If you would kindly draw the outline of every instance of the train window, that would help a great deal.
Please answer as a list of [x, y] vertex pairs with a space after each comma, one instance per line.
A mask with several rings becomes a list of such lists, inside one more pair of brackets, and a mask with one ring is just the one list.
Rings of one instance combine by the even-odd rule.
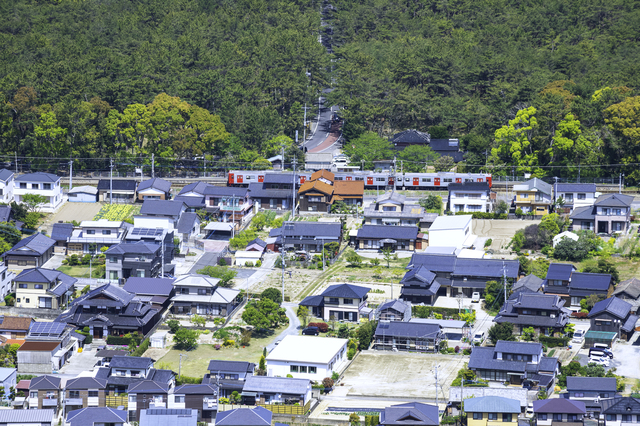
[[442, 180], [446, 183], [450, 183], [452, 182], [452, 178], [445, 178]]
[[465, 179], [465, 182], [473, 182], [473, 179]]
[[335, 180], [342, 180], [345, 178], [337, 176], [336, 175]]
[[252, 178], [252, 176], [250, 175], [245, 175], [245, 179], [247, 180], [251, 180]]
[[409, 176], [408, 178], [407, 176], [405, 179], [406, 182], [409, 182], [410, 180]]
[[365, 179], [362, 177], [356, 177], [355, 180], [358, 181], [362, 181]]
[[422, 178], [422, 182], [431, 182], [431, 178]]
[[379, 182], [384, 182], [385, 180], [385, 178], [376, 178], [376, 181]]

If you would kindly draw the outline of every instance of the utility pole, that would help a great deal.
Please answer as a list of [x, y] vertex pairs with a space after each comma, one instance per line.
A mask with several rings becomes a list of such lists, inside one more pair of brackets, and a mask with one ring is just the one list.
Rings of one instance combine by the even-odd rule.
[[112, 157], [110, 160], [110, 204], [112, 204], [113, 198], [113, 181], [112, 177], [114, 164], [113, 161]]
[[70, 190], [74, 187], [72, 186], [73, 168], [73, 160], [71, 160], [69, 161], [70, 169], [69, 186], [69, 190]]
[[203, 153], [203, 176], [206, 177], [206, 154]]
[[504, 292], [504, 304], [506, 307], [507, 299], [507, 288], [506, 269], [506, 265], [504, 261], [503, 262], [503, 274]]
[[292, 221], [295, 216], [297, 198], [296, 185], [296, 175], [297, 159], [298, 158], [294, 157], [293, 162], [293, 170], [292, 191]]
[[155, 174], [154, 169], [155, 164], [154, 153], [152, 153], [152, 178], [155, 178]]
[[15, 172], [17, 175], [18, 171], [18, 166], [17, 151], [14, 151], [15, 159]]
[[303, 139], [302, 143], [304, 144], [306, 141], [306, 135], [307, 117], [307, 112], [308, 106], [307, 108], [307, 104], [305, 101], [304, 113], [304, 117], [303, 122], [304, 120], [303, 131]]
[[282, 259], [282, 300], [284, 303], [285, 291], [285, 258], [284, 253], [285, 255], [284, 242], [284, 238], [283, 240], [281, 249]]
[[164, 258], [165, 248], [165, 242], [164, 237], [161, 244], [161, 278], [165, 277], [164, 276], [164, 262], [165, 256]]

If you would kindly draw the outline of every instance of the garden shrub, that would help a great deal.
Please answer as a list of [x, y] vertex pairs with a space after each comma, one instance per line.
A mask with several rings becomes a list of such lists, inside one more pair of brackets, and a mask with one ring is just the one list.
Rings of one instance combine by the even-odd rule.
[[319, 331], [323, 333], [329, 332], [328, 331], [329, 326], [327, 323], [323, 322], [312, 322], [308, 324], [309, 327], [313, 326], [318, 327]]

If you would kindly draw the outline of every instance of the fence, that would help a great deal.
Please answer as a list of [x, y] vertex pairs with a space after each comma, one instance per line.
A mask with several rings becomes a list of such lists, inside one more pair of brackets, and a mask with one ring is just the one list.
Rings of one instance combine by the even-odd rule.
[[[304, 406], [294, 405], [287, 405], [265, 404], [256, 404], [255, 406], [259, 406], [265, 408], [275, 414], [298, 415], [305, 415], [309, 412], [311, 401], [308, 401]], [[234, 409], [241, 408], [253, 408], [254, 406], [250, 405], [222, 404], [218, 404], [218, 412], [227, 411]]]
[[123, 406], [126, 411], [128, 407], [128, 396], [123, 396], [107, 395], [105, 398], [105, 404], [107, 407], [111, 407], [116, 408], [120, 406]]

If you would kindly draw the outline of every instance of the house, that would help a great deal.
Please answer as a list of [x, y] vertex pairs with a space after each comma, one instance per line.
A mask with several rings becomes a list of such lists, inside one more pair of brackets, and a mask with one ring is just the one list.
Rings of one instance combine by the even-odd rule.
[[512, 295], [508, 298], [516, 298], [519, 293], [536, 293], [541, 292], [544, 280], [532, 274], [530, 274], [518, 280], [512, 287]]
[[0, 386], [5, 390], [5, 394], [4, 398], [8, 398], [8, 394], [10, 389], [16, 387], [17, 383], [17, 368], [2, 367], [0, 370]]
[[262, 252], [266, 249], [267, 243], [259, 238], [255, 238], [255, 239], [249, 242], [245, 250], [248, 251], [255, 251]]
[[68, 323], [80, 328], [89, 327], [91, 336], [96, 339], [102, 339], [109, 335], [121, 335], [136, 331], [144, 335], [150, 331], [160, 318], [158, 310], [154, 309], [149, 302], [143, 302], [135, 299], [135, 295], [117, 286], [111, 284], [107, 284], [90, 291], [75, 299], [68, 310], [57, 318], [57, 321]]
[[514, 184], [513, 191], [516, 193], [515, 202], [516, 209], [520, 209], [524, 213], [530, 213], [539, 216], [549, 213], [552, 202], [552, 186], [538, 178], [534, 178], [519, 184]]
[[633, 423], [637, 424], [640, 423], [640, 399], [632, 397], [616, 397], [609, 399], [601, 400], [602, 410], [601, 414], [604, 418], [606, 426], [622, 426], [626, 424]]
[[161, 228], [171, 230], [177, 229], [181, 216], [187, 210], [187, 206], [183, 202], [174, 200], [163, 200], [151, 199], [143, 202], [139, 215], [134, 216], [134, 227]]
[[248, 188], [234, 187], [225, 187], [208, 184], [202, 182], [198, 182], [187, 185], [180, 191], [179, 196], [185, 196], [204, 197], [205, 201], [205, 207], [207, 211], [222, 222], [233, 222], [240, 223], [247, 220], [252, 211], [253, 203]]
[[174, 258], [175, 250], [174, 235], [178, 230], [170, 230], [162, 228], [134, 227], [127, 232], [124, 243], [146, 243], [164, 246], [164, 254], [165, 264], [169, 264]]
[[108, 247], [124, 242], [125, 236], [132, 227], [132, 225], [123, 221], [110, 221], [105, 219], [101, 219], [96, 221], [82, 221], [79, 227], [73, 230], [68, 242], [68, 255], [74, 254], [79, 255], [101, 253], [101, 247]]
[[142, 357], [122, 356], [114, 355], [111, 360], [108, 367], [100, 367], [95, 375], [95, 379], [102, 379], [107, 380], [107, 391], [110, 393], [127, 393], [131, 386], [142, 381], [151, 381], [160, 384], [168, 389], [174, 388], [175, 380], [175, 374], [170, 370], [165, 370], [155, 369], [152, 358]]
[[349, 206], [361, 206], [363, 201], [364, 185], [364, 180], [341, 180], [336, 178], [334, 174], [328, 170], [321, 169], [312, 174], [309, 180], [305, 181], [300, 187], [298, 191], [298, 200], [300, 211], [313, 211], [330, 212], [331, 207], [334, 203], [341, 202]]
[[410, 321], [412, 312], [411, 309], [411, 303], [398, 299], [391, 300], [387, 300], [383, 303], [380, 304], [376, 310], [375, 319], [381, 321]]
[[257, 265], [255, 264], [259, 261], [261, 262], [263, 254], [262, 252], [255, 251], [237, 250], [235, 254], [235, 265], [240, 266], [247, 266], [252, 267]]
[[449, 389], [449, 397], [448, 399], [451, 404], [451, 408], [447, 410], [449, 415], [458, 415], [460, 412], [460, 408], [461, 400], [464, 401], [474, 398], [489, 396], [498, 396], [517, 400], [520, 404], [521, 410], [524, 411], [527, 407], [529, 402], [528, 393], [528, 389], [520, 387], [473, 387], [465, 387], [451, 386]]
[[127, 426], [127, 411], [106, 407], [87, 407], [68, 412], [67, 417], [65, 422], [65, 426]]
[[487, 281], [501, 281], [505, 278], [511, 282], [515, 282], [520, 276], [520, 263], [516, 260], [463, 258], [452, 255], [414, 253], [407, 267], [408, 270], [401, 281], [403, 285], [401, 299], [410, 301], [415, 304], [422, 303], [431, 304], [440, 295], [454, 296], [461, 293], [466, 297], [470, 297], [474, 291], [483, 294]]
[[384, 249], [412, 251], [422, 249], [423, 243], [423, 235], [418, 227], [414, 226], [399, 226], [395, 227], [384, 225], [365, 225], [357, 231], [356, 246], [359, 249], [375, 249], [382, 250]]
[[632, 313], [632, 305], [625, 301], [616, 297], [612, 297], [597, 302], [590, 311], [588, 315], [591, 324], [590, 331], [600, 331], [616, 333], [616, 337], [629, 341], [634, 332], [639, 316]]
[[569, 240], [578, 241], [580, 237], [576, 234], [570, 231], [565, 231], [553, 237], [552, 242], [552, 246], [555, 248], [559, 242], [566, 238], [571, 239]]
[[615, 377], [579, 377], [567, 376], [567, 383], [566, 392], [561, 394], [560, 397], [571, 400], [583, 402], [586, 406], [589, 413], [597, 413], [601, 412], [601, 400], [618, 397], [617, 386], [617, 382]]
[[18, 372], [22, 374], [25, 373], [32, 373], [46, 374], [54, 372], [60, 369], [71, 357], [79, 348], [79, 340], [72, 335], [73, 328], [64, 323], [55, 321], [53, 322], [33, 322], [26, 338], [26, 342], [22, 344], [18, 350]]
[[627, 302], [632, 304], [632, 312], [636, 314], [640, 313], [640, 281], [634, 277], [630, 279], [620, 282], [615, 288], [612, 295]]
[[63, 196], [60, 177], [49, 173], [38, 172], [25, 174], [15, 178], [14, 195], [15, 202], [19, 203], [23, 203], [23, 197], [27, 194], [36, 194], [44, 196], [47, 201], [40, 207], [44, 211], [53, 211], [63, 203]]
[[285, 222], [281, 228], [271, 229], [269, 237], [276, 237], [275, 247], [277, 252], [281, 246], [287, 249], [291, 249], [315, 252], [321, 252], [324, 245], [332, 242], [336, 242], [340, 243], [342, 239], [342, 225], [338, 222]]
[[570, 214], [575, 208], [593, 205], [596, 199], [596, 184], [592, 183], [556, 183], [554, 186], [554, 202], [557, 202], [561, 198], [564, 204], [560, 205], [563, 209], [568, 209]]
[[14, 280], [14, 286], [16, 294], [16, 306], [21, 307], [49, 309], [61, 309], [68, 303], [69, 299], [73, 292], [77, 279], [56, 270], [41, 268], [32, 268], [30, 269], [24, 269]]
[[463, 153], [460, 151], [458, 139], [432, 139], [430, 134], [426, 132], [422, 132], [415, 129], [408, 129], [406, 130], [395, 134], [390, 139], [396, 149], [401, 150], [409, 146], [415, 145], [422, 146], [429, 146], [432, 150], [441, 155], [451, 156], [455, 162], [459, 162], [463, 160]]
[[187, 384], [176, 387], [169, 396], [168, 408], [181, 410], [186, 409], [190, 409], [197, 412], [197, 422], [213, 423], [218, 405], [218, 387], [212, 384]]
[[106, 407], [105, 398], [106, 394], [107, 380], [103, 379], [98, 379], [94, 377], [78, 377], [73, 379], [67, 380], [64, 390], [64, 412], [70, 415], [72, 410], [79, 410], [89, 407]]
[[113, 282], [122, 282], [132, 276], [137, 277], [150, 277], [154, 278], [162, 274], [162, 266], [167, 273], [172, 265], [163, 265], [163, 247], [161, 245], [139, 241], [135, 243], [123, 243], [112, 246], [105, 252], [106, 258], [106, 277]]
[[477, 377], [487, 381], [508, 382], [512, 385], [519, 385], [526, 382], [545, 390], [552, 389], [559, 369], [557, 358], [543, 356], [541, 343], [523, 342], [498, 341], [494, 347], [475, 347], [469, 361], [468, 367], [475, 372]]
[[205, 196], [188, 196], [180, 195], [172, 198], [175, 201], [183, 202], [187, 207], [186, 212], [197, 212], [198, 210], [205, 209], [206, 205], [205, 204]]
[[0, 316], [0, 335], [8, 339], [24, 339], [27, 335], [31, 326], [34, 321], [33, 318], [3, 315], [4, 316]]
[[454, 247], [458, 249], [465, 247], [472, 247], [476, 238], [472, 231], [472, 215], [458, 215], [454, 216], [438, 216], [429, 229], [429, 246], [442, 247]]
[[98, 200], [100, 201], [112, 203], [134, 203], [136, 199], [137, 182], [132, 179], [100, 179], [97, 186], [98, 194]]
[[218, 413], [215, 424], [218, 426], [270, 426], [272, 423], [272, 412], [262, 407], [254, 407], [252, 408], [240, 408]]
[[430, 405], [416, 402], [411, 402], [385, 407], [380, 413], [380, 419], [379, 424], [383, 426], [399, 426], [403, 425], [420, 426], [435, 426], [439, 425], [439, 418], [438, 407], [434, 405]]
[[297, 198], [298, 196], [299, 211], [330, 212], [331, 203], [333, 191], [332, 181], [328, 183], [323, 180], [310, 180], [303, 183], [299, 188]]
[[138, 184], [137, 192], [139, 201], [152, 200], [169, 200], [171, 193], [171, 182], [160, 178], [151, 178], [143, 181]]
[[548, 336], [558, 332], [563, 333], [565, 327], [569, 321], [571, 310], [564, 308], [565, 300], [561, 299], [558, 295], [520, 292], [514, 299], [509, 299], [499, 312], [493, 321], [499, 324], [508, 322], [514, 325], [514, 333], [522, 334], [525, 328], [533, 328], [536, 334]]
[[0, 203], [6, 204], [10, 204], [14, 199], [14, 173], [11, 171], [4, 168], [0, 170]]
[[177, 238], [179, 238], [182, 243], [187, 244], [194, 241], [197, 236], [201, 233], [201, 220], [197, 213], [184, 212], [180, 217], [177, 226], [176, 230]]
[[113, 356], [124, 356], [128, 354], [128, 350], [117, 350], [101, 349], [96, 352], [96, 356], [99, 360], [96, 365], [103, 366], [108, 366]]
[[521, 412], [520, 402], [518, 400], [496, 396], [485, 396], [468, 399], [464, 401], [464, 412], [466, 412], [468, 426], [478, 426], [497, 425], [501, 426], [508, 425], [518, 425], [518, 417]]
[[205, 375], [201, 384], [216, 384], [219, 389], [219, 397], [229, 397], [234, 391], [241, 392], [248, 377], [252, 376], [257, 364], [241, 361], [211, 360], [207, 369], [210, 372]]
[[305, 155], [305, 170], [310, 171], [317, 171], [330, 168], [333, 162], [333, 153], [311, 153], [307, 152]]
[[172, 309], [172, 313], [179, 315], [189, 315], [193, 314], [206, 315], [213, 315], [225, 317], [229, 315], [240, 302], [239, 297], [240, 290], [218, 287], [219, 279], [197, 274], [182, 275], [174, 281], [175, 293], [172, 299], [173, 304]]
[[70, 238], [73, 233], [74, 228], [73, 224], [69, 223], [53, 223], [51, 233], [51, 238], [55, 241], [54, 252], [59, 253], [66, 255], [67, 251], [68, 243]]
[[0, 297], [4, 298], [5, 297], [14, 290], [13, 287], [13, 282], [16, 276], [14, 272], [9, 270], [7, 265], [2, 261], [0, 261]]
[[330, 203], [333, 205], [338, 202], [342, 202], [348, 206], [362, 206], [364, 193], [364, 181], [360, 180], [351, 181], [349, 180], [340, 180], [336, 179], [333, 186], [334, 187], [332, 197]]
[[409, 226], [417, 226], [421, 228], [428, 228], [427, 223], [426, 214], [424, 208], [418, 205], [406, 203], [406, 197], [394, 191], [389, 191], [380, 196], [364, 210], [365, 224], [370, 225]]
[[425, 318], [424, 318], [411, 318], [408, 322], [415, 323], [439, 326], [442, 332], [441, 340], [445, 339], [451, 341], [461, 341], [465, 337], [470, 337], [470, 328], [465, 321], [459, 320]]
[[382, 350], [400, 350], [418, 352], [437, 352], [439, 343], [444, 337], [440, 325], [403, 321], [379, 321], [374, 335], [373, 344], [373, 349]]
[[140, 410], [140, 417], [139, 426], [196, 426], [198, 422], [198, 411], [187, 409], [147, 409], [143, 410]]
[[324, 291], [320, 295], [322, 299], [312, 296], [305, 298], [299, 305], [310, 307], [310, 312], [314, 307], [316, 312], [322, 313], [321, 318], [328, 320], [333, 317], [337, 320], [342, 321], [342, 320], [355, 322], [359, 321], [362, 309], [367, 306], [367, 294], [371, 288], [346, 284], [339, 284], [331, 285]]
[[67, 196], [68, 196], [68, 201], [71, 202], [94, 203], [98, 201], [98, 191], [97, 187], [89, 186], [80, 186], [69, 189]]
[[128, 390], [128, 418], [129, 422], [140, 421], [140, 410], [153, 409], [166, 409], [168, 400], [169, 390], [169, 384], [158, 382], [151, 380], [139, 380], [129, 385]]
[[6, 409], [4, 410], [0, 410], [0, 424], [10, 426], [53, 426], [56, 415], [55, 410], [51, 409], [44, 409], [12, 410]]
[[294, 178], [293, 173], [266, 173], [263, 178], [262, 182], [251, 182], [248, 187], [250, 196], [258, 209], [283, 210], [287, 210], [291, 208], [292, 202], [295, 196], [294, 183]]
[[129, 277], [123, 287], [124, 290], [135, 295], [134, 301], [140, 301], [150, 303], [154, 309], [161, 311], [168, 307], [174, 294], [174, 284], [175, 279], [171, 278], [158, 278], [136, 277]]
[[596, 199], [592, 206], [585, 206], [575, 208], [569, 217], [572, 222], [571, 228], [573, 231], [582, 230], [590, 230], [600, 234], [625, 233], [629, 230], [630, 224], [631, 203], [633, 202], [633, 196], [621, 194], [603, 194]]
[[266, 356], [268, 376], [279, 376], [284, 377], [290, 374], [295, 378], [302, 378], [319, 381], [326, 377], [331, 377], [333, 371], [339, 372], [344, 368], [347, 360], [346, 353], [347, 339], [334, 338], [330, 339], [313, 336], [299, 336], [289, 335], [284, 337], [280, 343]]
[[4, 261], [8, 267], [12, 268], [35, 267], [40, 267], [50, 259], [53, 255], [56, 242], [52, 239], [41, 233], [37, 233], [19, 241], [8, 251], [3, 254]]
[[553, 398], [533, 401], [533, 409], [537, 424], [541, 426], [548, 426], [562, 424], [566, 424], [567, 426], [582, 425], [586, 411], [585, 402], [560, 398]]
[[593, 294], [605, 297], [609, 297], [613, 291], [613, 282], [610, 274], [585, 273], [576, 272], [576, 268], [570, 264], [562, 264], [550, 263], [546, 277], [543, 283], [543, 290], [545, 294], [554, 294], [563, 298], [567, 303], [568, 308], [575, 311], [580, 310], [580, 300]]
[[48, 409], [52, 409], [57, 412], [61, 404], [62, 393], [61, 378], [49, 375], [45, 375], [32, 378], [29, 387], [29, 408]]
[[449, 210], [455, 213], [463, 212], [467, 213], [480, 212], [492, 212], [496, 197], [496, 194], [491, 192], [490, 186], [488, 182], [465, 182], [463, 183], [450, 183], [447, 188], [448, 190], [448, 198], [447, 202]]
[[305, 406], [311, 399], [311, 381], [308, 379], [262, 376], [253, 375], [248, 377], [244, 385], [242, 393], [247, 395], [243, 397], [243, 402], [248, 405], [261, 404], [287, 404]]
[[566, 264], [550, 263], [545, 279], [542, 286], [543, 290], [546, 294], [556, 294], [564, 298], [568, 302], [570, 302], [569, 289], [569, 284], [571, 281], [571, 276], [577, 269], [571, 264]]

